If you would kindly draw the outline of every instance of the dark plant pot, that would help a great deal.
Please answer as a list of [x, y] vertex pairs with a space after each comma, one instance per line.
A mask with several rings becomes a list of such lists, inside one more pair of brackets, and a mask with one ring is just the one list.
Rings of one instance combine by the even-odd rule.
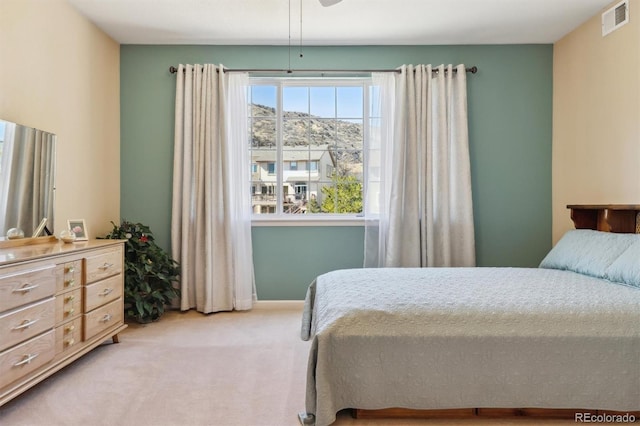
[[134, 319], [137, 323], [142, 324], [147, 324], [158, 321], [160, 318], [160, 316], [159, 316], [155, 318], [147, 317], [142, 318], [134, 317]]
[[131, 304], [125, 304], [125, 313], [127, 314], [127, 318], [135, 321], [140, 324], [147, 324], [158, 321], [161, 318], [162, 314], [155, 311], [152, 314], [142, 317], [138, 315], [132, 315], [128, 313], [131, 308]]

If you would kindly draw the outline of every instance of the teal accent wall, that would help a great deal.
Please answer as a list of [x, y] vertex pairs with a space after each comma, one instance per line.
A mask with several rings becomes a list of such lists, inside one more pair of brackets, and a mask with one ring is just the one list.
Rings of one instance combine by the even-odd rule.
[[299, 300], [304, 299], [307, 287], [316, 276], [336, 269], [361, 268], [363, 263], [364, 226], [342, 226], [328, 227], [322, 226], [266, 227], [254, 227], [252, 232], [256, 281], [258, 296], [260, 300]]
[[[469, 45], [465, 46], [305, 46], [303, 59], [292, 53], [291, 68], [328, 69], [389, 69], [404, 64], [464, 64], [478, 66], [479, 72], [474, 75], [468, 74], [468, 110], [477, 262], [479, 266], [536, 266], [551, 247], [551, 152], [552, 130], [552, 45]], [[175, 76], [167, 71], [169, 66], [184, 63], [216, 63], [232, 68], [287, 68], [289, 63], [287, 46], [173, 46], [122, 45], [121, 53], [121, 218], [150, 225], [160, 245], [170, 248], [170, 236], [175, 85]], [[364, 230], [358, 227], [253, 227], [253, 244], [258, 296], [262, 299], [301, 299], [309, 282], [315, 275], [334, 269], [362, 266]]]

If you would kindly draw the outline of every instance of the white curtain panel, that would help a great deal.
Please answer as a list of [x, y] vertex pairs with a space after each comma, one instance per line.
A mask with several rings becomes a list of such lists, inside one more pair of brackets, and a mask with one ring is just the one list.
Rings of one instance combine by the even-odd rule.
[[394, 120], [396, 110], [395, 93], [396, 76], [392, 73], [372, 73], [371, 110], [369, 128], [369, 142], [365, 157], [365, 213], [365, 244], [364, 267], [375, 267], [384, 266], [384, 260], [386, 255], [389, 225], [389, 204], [391, 200], [392, 166], [392, 157], [394, 137]]
[[174, 160], [172, 219], [172, 256], [182, 264], [180, 309], [184, 310], [195, 309], [203, 313], [251, 309], [256, 297], [252, 255], [249, 180], [250, 175], [247, 142], [247, 102], [248, 74], [227, 74], [221, 65], [182, 65], [178, 66], [176, 90]]
[[475, 266], [475, 248], [468, 137], [466, 90], [466, 74], [464, 65], [452, 66], [440, 66], [434, 71], [430, 65], [404, 65], [398, 74], [373, 74], [374, 88], [379, 92], [379, 109], [380, 123], [369, 130], [373, 140], [380, 140], [380, 150], [376, 152], [376, 143], [372, 144], [366, 176], [368, 192], [367, 200], [373, 199], [371, 210], [365, 212], [366, 221], [365, 238], [365, 267]]

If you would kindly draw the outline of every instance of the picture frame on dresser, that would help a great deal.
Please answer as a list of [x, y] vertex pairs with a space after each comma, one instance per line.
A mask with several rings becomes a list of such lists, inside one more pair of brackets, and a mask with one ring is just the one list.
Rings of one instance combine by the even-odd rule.
[[84, 219], [70, 219], [67, 221], [68, 229], [74, 232], [76, 241], [88, 241], [89, 238], [87, 229], [86, 224]]

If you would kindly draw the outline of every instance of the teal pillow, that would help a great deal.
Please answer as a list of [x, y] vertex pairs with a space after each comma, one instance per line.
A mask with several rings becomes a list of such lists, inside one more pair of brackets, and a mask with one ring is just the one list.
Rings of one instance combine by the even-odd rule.
[[612, 281], [623, 283], [632, 286], [640, 288], [640, 235], [637, 235], [637, 241], [625, 250], [606, 270], [606, 278]]
[[638, 240], [638, 236], [634, 234], [622, 234], [580, 229], [568, 231], [546, 256], [540, 264], [540, 268], [567, 270], [599, 278], [605, 278], [607, 268], [629, 247]]

